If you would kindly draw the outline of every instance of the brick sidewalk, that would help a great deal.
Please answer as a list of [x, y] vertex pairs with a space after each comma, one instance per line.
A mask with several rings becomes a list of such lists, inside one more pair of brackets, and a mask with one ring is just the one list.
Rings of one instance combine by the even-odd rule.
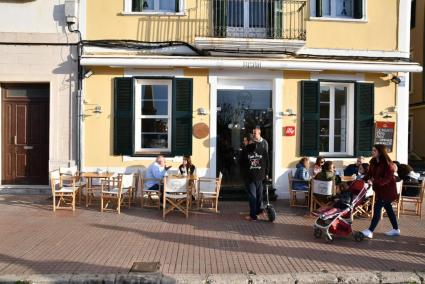
[[[357, 243], [351, 238], [337, 238], [333, 244], [326, 244], [323, 239], [314, 240], [312, 226], [314, 219], [304, 217], [306, 211], [302, 209], [290, 209], [286, 202], [277, 202], [278, 217], [275, 223], [261, 222], [246, 222], [242, 217], [247, 211], [247, 203], [221, 202], [221, 214], [205, 212], [192, 212], [188, 220], [178, 213], [172, 214], [164, 221], [158, 210], [137, 208], [123, 209], [121, 216], [114, 213], [100, 213], [97, 208], [77, 208], [77, 212], [62, 211], [52, 212], [50, 203], [45, 196], [11, 196], [1, 195], [0, 200], [0, 274], [98, 273], [127, 273], [134, 262], [143, 261], [160, 261], [162, 273], [172, 274], [246, 273], [250, 271], [260, 274], [270, 274], [296, 272], [341, 271], [400, 271], [425, 270], [425, 221], [417, 217], [401, 216], [400, 225], [403, 236], [396, 238], [385, 237], [382, 233], [389, 228], [389, 221], [385, 218], [380, 224], [373, 240]], [[368, 226], [370, 220], [355, 219], [354, 229], [359, 230]]]

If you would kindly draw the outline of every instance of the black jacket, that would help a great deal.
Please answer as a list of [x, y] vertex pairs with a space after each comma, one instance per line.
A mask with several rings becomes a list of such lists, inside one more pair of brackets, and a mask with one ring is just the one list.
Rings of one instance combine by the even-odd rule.
[[243, 171], [243, 175], [245, 180], [245, 182], [260, 181], [264, 180], [268, 171], [268, 154], [265, 148], [261, 147], [259, 143], [253, 143], [246, 146], [246, 148], [242, 151], [241, 156], [241, 167]]

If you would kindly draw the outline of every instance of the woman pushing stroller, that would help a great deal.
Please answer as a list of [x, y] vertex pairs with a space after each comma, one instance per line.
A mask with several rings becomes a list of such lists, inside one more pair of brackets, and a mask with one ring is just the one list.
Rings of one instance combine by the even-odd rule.
[[361, 232], [366, 238], [373, 238], [373, 233], [380, 220], [382, 208], [386, 208], [385, 209], [392, 225], [393, 229], [386, 233], [387, 236], [400, 236], [400, 231], [398, 227], [397, 219], [392, 207], [392, 202], [396, 200], [398, 196], [397, 194], [396, 181], [394, 173], [395, 168], [391, 159], [388, 155], [387, 150], [385, 145], [374, 145], [372, 152], [372, 157], [368, 172], [365, 177], [365, 180], [372, 185], [376, 196], [375, 200], [373, 217], [370, 225], [368, 229]]

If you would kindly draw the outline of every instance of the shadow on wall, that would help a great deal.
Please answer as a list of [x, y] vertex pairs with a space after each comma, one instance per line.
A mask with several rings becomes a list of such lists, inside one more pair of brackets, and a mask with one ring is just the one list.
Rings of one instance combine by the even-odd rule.
[[137, 30], [137, 39], [141, 41], [157, 42], [166, 41], [185, 41], [183, 42], [193, 43], [196, 36], [207, 36], [210, 31], [210, 6], [212, 1], [206, 0], [196, 0], [193, 7], [185, 7], [184, 16], [154, 16], [156, 15], [140, 17]]
[[63, 4], [57, 4], [59, 5], [54, 5], [53, 10], [53, 19], [56, 23], [58, 30], [58, 32], [62, 32], [65, 33], [66, 31], [66, 26], [67, 26], [65, 14], [65, 5]]

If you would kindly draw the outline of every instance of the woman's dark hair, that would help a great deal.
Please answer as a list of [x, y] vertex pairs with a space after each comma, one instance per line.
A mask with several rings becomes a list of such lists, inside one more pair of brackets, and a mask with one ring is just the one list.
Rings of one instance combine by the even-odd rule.
[[369, 168], [369, 164], [367, 163], [363, 163], [361, 164], [362, 168], [366, 171], [364, 172], [367, 173]]
[[190, 167], [192, 165], [191, 156], [186, 155], [183, 157], [184, 158], [182, 159], [187, 161], [187, 166]]
[[[389, 166], [390, 165], [392, 164], [392, 161], [388, 154], [386, 145], [381, 144], [375, 144], [373, 147], [378, 151], [379, 159], [380, 164], [382, 162]], [[377, 163], [376, 159], [374, 157], [371, 162], [373, 163]]]
[[331, 161], [327, 161], [323, 164], [322, 169], [324, 171], [332, 171], [333, 162]]
[[316, 165], [320, 166], [320, 162], [324, 160], [324, 158], [322, 156], [318, 156], [316, 159], [315, 165]]

